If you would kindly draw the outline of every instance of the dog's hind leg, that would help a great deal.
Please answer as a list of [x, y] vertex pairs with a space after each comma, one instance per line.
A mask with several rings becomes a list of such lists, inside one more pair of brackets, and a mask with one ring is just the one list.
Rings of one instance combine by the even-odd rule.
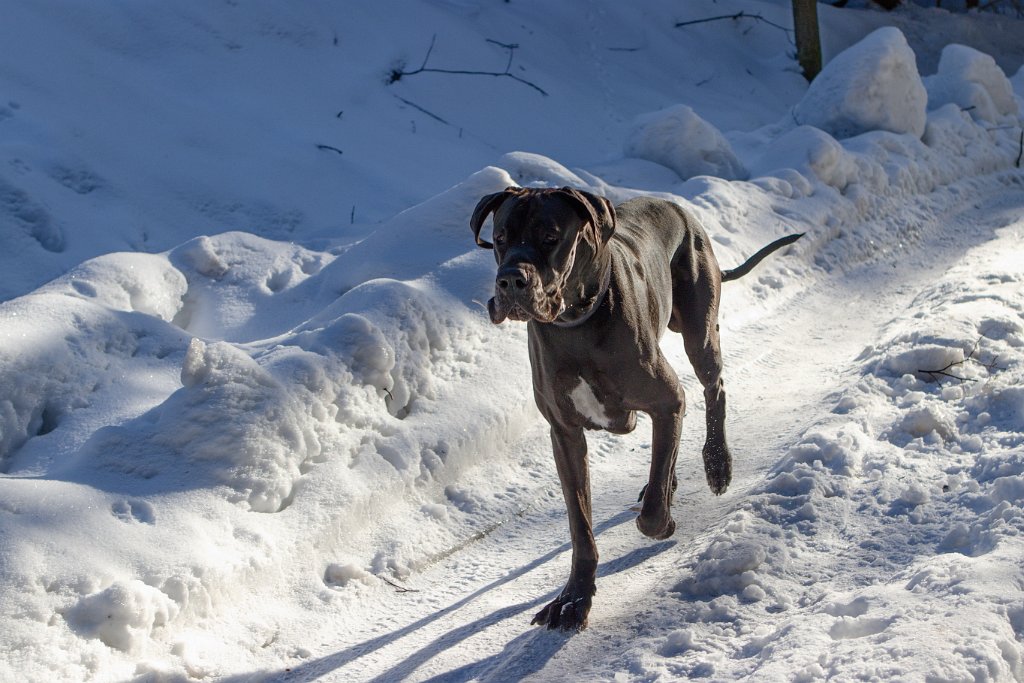
[[719, 338], [718, 313], [720, 298], [720, 271], [705, 234], [701, 235], [674, 266], [672, 316], [669, 328], [682, 334], [686, 353], [704, 390], [707, 433], [702, 453], [706, 478], [711, 491], [717, 495], [724, 493], [732, 480], [732, 460], [725, 435], [726, 397], [722, 377], [722, 357]]
[[725, 438], [726, 397], [722, 377], [722, 363], [716, 322], [714, 328], [704, 339], [698, 339], [695, 332], [690, 338], [684, 333], [684, 344], [688, 356], [697, 376], [704, 388], [707, 436], [702, 452], [706, 477], [710, 489], [717, 495], [725, 492], [731, 481], [732, 471], [732, 458]]

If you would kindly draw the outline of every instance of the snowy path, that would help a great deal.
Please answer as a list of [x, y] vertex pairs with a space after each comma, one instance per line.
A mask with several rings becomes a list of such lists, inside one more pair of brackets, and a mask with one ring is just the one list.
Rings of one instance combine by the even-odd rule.
[[[939, 10], [908, 2], [897, 13], [820, 5], [826, 67], [809, 86], [792, 56], [789, 4], [760, 0], [629, 3], [449, 0], [389, 3], [150, 3], [139, 12], [58, 0], [0, 3], [5, 60], [0, 68], [0, 508], [0, 681], [489, 681], [867, 680], [1024, 682], [1024, 169], [1020, 168], [1024, 103], [1022, 22], [1007, 15]], [[727, 269], [782, 233], [807, 231], [807, 237], [725, 290], [722, 323], [735, 477], [726, 496], [712, 497], [701, 473], [702, 397], [676, 337], [664, 341], [691, 400], [682, 436], [675, 538], [654, 543], [637, 532], [630, 509], [649, 469], [650, 421], [629, 436], [589, 435], [600, 565], [590, 629], [574, 636], [532, 628], [529, 618], [564, 584], [570, 559], [567, 524], [546, 427], [531, 402], [524, 325], [493, 326], [477, 304], [493, 288], [494, 254], [475, 248], [467, 222], [480, 198], [510, 186], [574, 187], [619, 203], [643, 194], [689, 205], [704, 222]]]
[[[601, 557], [597, 594], [588, 632], [572, 637], [529, 626], [531, 615], [559, 589], [567, 573], [569, 557], [563, 507], [552, 465], [535, 504], [478, 542], [470, 544], [407, 581], [417, 592], [376, 592], [360, 612], [378, 617], [336, 637], [321, 633], [312, 659], [280, 676], [285, 680], [514, 680], [538, 672], [543, 680], [570, 680], [588, 671], [597, 679], [631, 667], [631, 642], [665, 630], [666, 612], [678, 604], [668, 593], [689, 564], [717, 537], [730, 514], [743, 504], [745, 492], [761, 483], [805, 431], [833, 407], [837, 390], [855, 381], [856, 354], [885, 335], [880, 331], [891, 320], [905, 315], [915, 296], [970, 249], [1021, 214], [1024, 198], [990, 178], [953, 192], [947, 188], [923, 198], [929, 216], [919, 228], [925, 246], [908, 246], [808, 286], [775, 309], [734, 329], [723, 324], [733, 448], [738, 469], [731, 490], [718, 500], [707, 491], [697, 456], [702, 435], [700, 396], [676, 339], [666, 339], [666, 349], [684, 379], [690, 403], [680, 455], [680, 487], [675, 507], [679, 528], [674, 539], [657, 543], [646, 540], [636, 530], [628, 507], [642, 484], [648, 463], [649, 421], [627, 437], [589, 433], [597, 536]], [[549, 449], [545, 426], [539, 423], [518, 449]], [[846, 560], [836, 557], [837, 571]], [[741, 651], [727, 656], [746, 657]]]

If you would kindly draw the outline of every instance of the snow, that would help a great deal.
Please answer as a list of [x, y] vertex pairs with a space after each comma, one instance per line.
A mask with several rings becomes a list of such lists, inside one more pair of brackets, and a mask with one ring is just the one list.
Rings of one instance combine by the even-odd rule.
[[154, 628], [163, 626], [177, 614], [177, 603], [162, 591], [136, 580], [123, 583], [116, 583], [101, 591], [86, 597], [64, 614], [70, 629], [86, 638], [96, 638], [111, 648], [128, 652], [137, 651], [152, 633]]
[[970, 112], [974, 119], [995, 124], [1006, 122], [1012, 124], [1018, 112], [1018, 107], [1010, 81], [991, 56], [966, 46], [951, 44], [943, 49], [937, 73], [926, 81], [929, 106], [935, 108], [948, 103], [953, 103]]
[[667, 109], [638, 117], [625, 145], [624, 154], [628, 157], [635, 157], [661, 164], [673, 170], [683, 180], [699, 175], [712, 175], [731, 180], [746, 179], [746, 171], [726, 140], [716, 128], [701, 118], [687, 105], [676, 105]]
[[[1018, 166], [1024, 56], [1000, 39], [993, 55], [958, 43], [993, 23], [986, 16], [922, 10], [892, 15], [896, 27], [877, 28], [885, 13], [822, 7], [823, 34], [847, 42], [810, 88], [801, 79], [785, 32], [749, 16], [676, 28], [674, 23], [739, 11], [787, 25], [787, 2], [546, 3], [410, 2], [389, 6], [176, 3], [109, 9], [57, 2], [3, 3], [0, 128], [0, 680], [681, 680], [1024, 680], [1024, 174]], [[491, 325], [483, 306], [494, 284], [493, 254], [475, 247], [467, 220], [480, 196], [512, 186], [576, 186], [619, 201], [650, 194], [682, 203], [700, 216], [726, 269], [784, 233], [807, 235], [723, 292], [722, 328], [736, 469], [731, 491], [712, 497], [700, 468], [702, 396], [676, 335], [662, 342], [691, 399], [679, 457], [675, 537], [655, 543], [636, 533], [631, 509], [649, 467], [650, 421], [626, 437], [588, 432], [600, 577], [588, 631], [571, 636], [530, 627], [530, 617], [566, 579], [569, 534], [545, 425], [533, 405], [524, 325]], [[584, 383], [573, 394], [584, 413], [604, 415]], [[413, 72], [419, 68], [492, 71], [498, 76]]]
[[801, 124], [815, 126], [839, 138], [846, 138], [877, 129], [920, 137], [924, 131], [927, 95], [917, 70], [915, 56], [902, 33], [894, 27], [884, 27], [877, 30], [827, 63], [794, 109], [794, 118]]

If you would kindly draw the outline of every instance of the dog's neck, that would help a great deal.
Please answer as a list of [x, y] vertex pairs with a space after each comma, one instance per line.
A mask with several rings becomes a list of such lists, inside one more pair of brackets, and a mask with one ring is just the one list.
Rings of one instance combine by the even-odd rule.
[[598, 266], [602, 274], [595, 288], [587, 286], [582, 287], [579, 294], [566, 301], [563, 311], [551, 324], [561, 328], [574, 328], [587, 322], [600, 306], [606, 296], [611, 282], [612, 272], [612, 260], [610, 254], [604, 253], [603, 266]]

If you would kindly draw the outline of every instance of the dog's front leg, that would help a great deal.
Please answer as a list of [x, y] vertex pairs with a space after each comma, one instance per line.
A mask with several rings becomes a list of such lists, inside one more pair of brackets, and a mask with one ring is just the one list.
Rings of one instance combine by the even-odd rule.
[[648, 483], [643, 492], [643, 502], [640, 514], [636, 521], [639, 530], [649, 538], [664, 539], [673, 535], [676, 525], [671, 515], [671, 507], [675, 485], [675, 468], [682, 421], [682, 404], [679, 408], [651, 414], [653, 427], [652, 456]]
[[582, 428], [561, 426], [552, 424], [551, 436], [556, 466], [567, 508], [572, 546], [572, 562], [569, 580], [559, 596], [534, 616], [532, 623], [560, 629], [580, 631], [586, 627], [593, 596], [596, 591], [596, 571], [598, 560], [598, 553], [592, 529], [591, 498], [587, 457], [587, 444]]

